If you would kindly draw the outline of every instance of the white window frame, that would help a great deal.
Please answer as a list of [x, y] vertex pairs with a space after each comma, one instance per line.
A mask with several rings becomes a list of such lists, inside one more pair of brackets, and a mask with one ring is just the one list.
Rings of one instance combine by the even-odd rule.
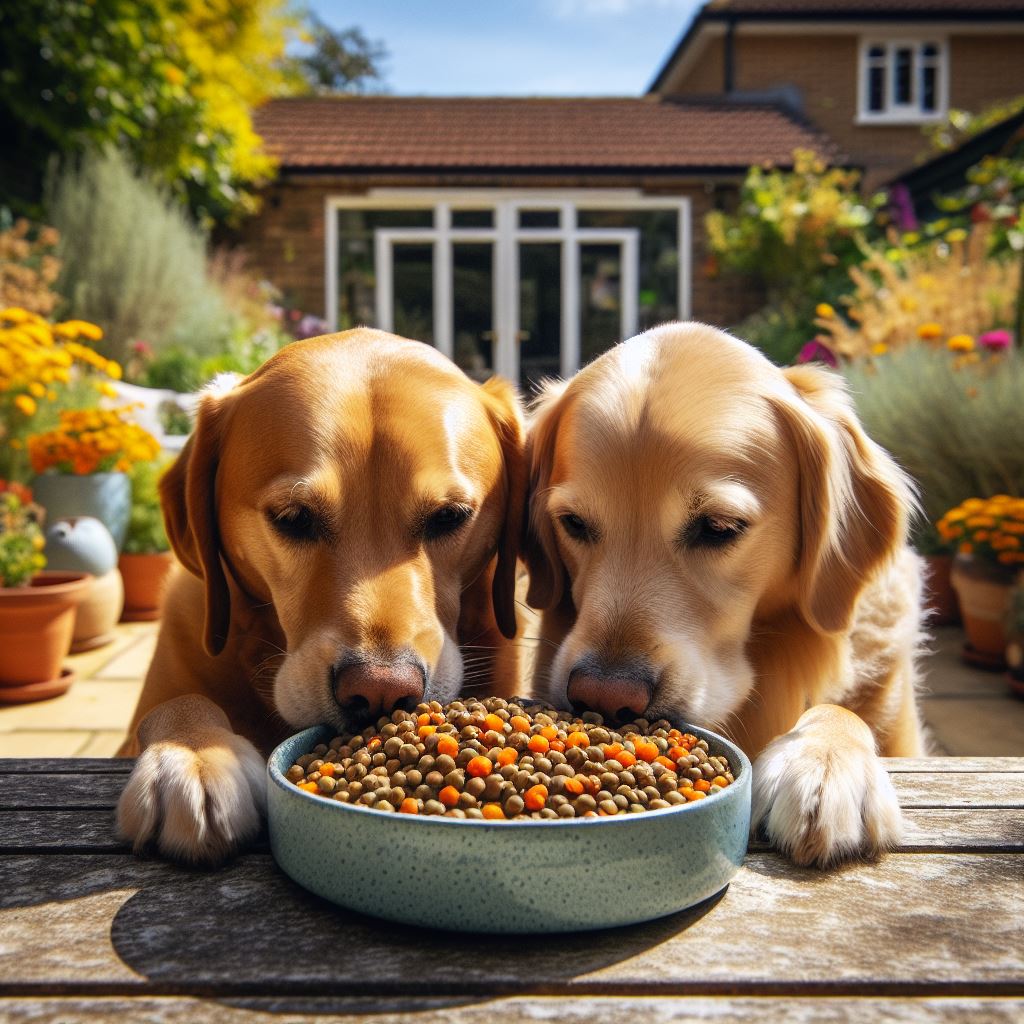
[[[418, 242], [434, 246], [434, 344], [450, 357], [452, 346], [452, 243], [477, 241], [495, 244], [494, 281], [494, 373], [518, 380], [519, 300], [518, 245], [522, 242], [552, 242], [562, 245], [561, 276], [562, 321], [560, 368], [566, 378], [580, 369], [579, 262], [581, 244], [618, 244], [621, 257], [620, 300], [622, 338], [636, 334], [639, 309], [639, 229], [580, 228], [577, 223], [578, 209], [675, 209], [678, 217], [678, 318], [689, 319], [691, 307], [691, 199], [679, 196], [645, 196], [637, 190], [514, 190], [492, 189], [452, 190], [379, 189], [357, 196], [329, 195], [325, 201], [325, 315], [332, 329], [338, 329], [338, 210], [371, 209], [433, 208], [434, 228], [379, 228], [375, 233], [377, 323], [387, 330], [392, 318], [391, 253], [394, 244]], [[453, 228], [450, 217], [454, 209], [493, 209], [493, 228]], [[561, 214], [558, 228], [522, 228], [517, 221], [520, 210], [555, 209]]]
[[[882, 124], [902, 125], [907, 124], [922, 124], [941, 120], [948, 112], [949, 92], [949, 54], [948, 39], [941, 35], [906, 37], [896, 35], [883, 38], [872, 36], [861, 36], [858, 55], [858, 109], [856, 123], [865, 125]], [[920, 85], [921, 49], [926, 45], [936, 45], [936, 110], [924, 112], [920, 106]], [[895, 51], [907, 47], [913, 51], [912, 86], [915, 98], [911, 104], [897, 104], [894, 99]], [[880, 46], [885, 51], [884, 108], [881, 112], [869, 110], [870, 50]]]

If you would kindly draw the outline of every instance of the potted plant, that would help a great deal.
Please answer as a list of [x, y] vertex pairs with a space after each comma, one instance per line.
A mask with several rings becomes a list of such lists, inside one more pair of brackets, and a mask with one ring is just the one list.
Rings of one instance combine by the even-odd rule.
[[953, 561], [953, 547], [950, 542], [944, 541], [931, 524], [925, 524], [913, 535], [913, 546], [926, 563], [925, 593], [930, 625], [941, 626], [959, 624], [960, 612], [955, 591], [952, 586], [951, 577]]
[[73, 672], [60, 666], [70, 647], [74, 628], [76, 607], [91, 585], [92, 577], [85, 573], [42, 571], [45, 561], [42, 528], [43, 510], [33, 502], [31, 491], [20, 484], [0, 480], [0, 703], [19, 703], [56, 696], [66, 691], [74, 679]]
[[28, 437], [28, 451], [36, 477], [33, 485], [38, 499], [51, 518], [90, 516], [100, 520], [110, 532], [119, 551], [123, 548], [131, 506], [131, 490], [126, 471], [136, 462], [155, 458], [160, 451], [158, 441], [146, 430], [128, 418], [132, 405], [113, 409], [61, 410], [59, 424], [55, 429]]
[[159, 618], [163, 588], [174, 561], [164, 526], [158, 491], [158, 481], [167, 464], [162, 461], [143, 461], [135, 464], [129, 471], [131, 486], [131, 509], [124, 549], [118, 562], [124, 584], [126, 599], [121, 621], [150, 621]]
[[1019, 578], [1011, 593], [1006, 624], [1007, 634], [1006, 660], [1008, 667], [1007, 679], [1012, 690], [1020, 696], [1024, 696], [1024, 579]]
[[966, 660], [983, 668], [1003, 669], [1007, 641], [1005, 625], [1014, 580], [1024, 562], [1024, 500], [1004, 495], [997, 495], [988, 499], [970, 498], [947, 512], [937, 524], [939, 536], [957, 546], [951, 576], [953, 586], [957, 593], [967, 638], [963, 654]]

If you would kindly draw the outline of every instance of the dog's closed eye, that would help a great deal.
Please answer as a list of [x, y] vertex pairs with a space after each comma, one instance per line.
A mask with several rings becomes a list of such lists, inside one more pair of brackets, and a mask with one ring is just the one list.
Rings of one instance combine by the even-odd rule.
[[451, 503], [442, 506], [425, 517], [422, 526], [422, 535], [425, 540], [434, 540], [457, 532], [472, 517], [473, 509], [466, 505], [458, 503]]
[[684, 526], [679, 535], [678, 543], [683, 547], [690, 549], [713, 549], [725, 547], [739, 538], [748, 527], [747, 521], [705, 513], [696, 517]]
[[285, 539], [298, 543], [312, 543], [322, 538], [325, 532], [323, 524], [314, 511], [306, 506], [292, 506], [282, 510], [268, 510], [267, 517], [275, 531]]
[[592, 543], [598, 539], [598, 532], [591, 524], [575, 513], [568, 512], [557, 516], [559, 522], [567, 534], [573, 539], [586, 544]]

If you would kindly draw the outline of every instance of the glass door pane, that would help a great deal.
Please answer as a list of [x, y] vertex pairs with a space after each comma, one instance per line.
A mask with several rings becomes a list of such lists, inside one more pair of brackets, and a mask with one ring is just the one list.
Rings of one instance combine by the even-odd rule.
[[433, 317], [433, 245], [427, 244], [395, 243], [392, 248], [393, 276], [393, 331], [398, 335], [430, 344], [434, 344]]
[[561, 244], [555, 243], [519, 243], [519, 367], [520, 385], [524, 395], [529, 396], [535, 393], [542, 378], [559, 376], [561, 361]]
[[452, 248], [452, 287], [453, 357], [456, 364], [474, 380], [482, 381], [494, 374], [494, 337], [493, 271], [494, 245], [488, 243], [453, 243]]
[[622, 258], [620, 244], [580, 244], [580, 347], [581, 365], [588, 363], [622, 339]]

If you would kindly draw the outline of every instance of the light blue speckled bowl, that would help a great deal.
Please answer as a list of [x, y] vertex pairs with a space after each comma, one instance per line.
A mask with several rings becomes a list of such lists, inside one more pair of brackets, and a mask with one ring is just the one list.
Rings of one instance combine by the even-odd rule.
[[702, 801], [621, 817], [541, 821], [530, 819], [503, 822], [389, 814], [308, 794], [287, 781], [283, 774], [297, 758], [334, 734], [328, 727], [313, 727], [290, 738], [274, 750], [268, 765], [268, 819], [272, 851], [280, 867], [300, 885], [341, 906], [394, 921], [453, 930], [517, 933], [580, 931], [634, 923], [665, 916], [694, 905], [721, 890], [738, 870], [747, 848], [751, 793], [751, 765], [739, 748], [714, 733], [687, 725], [686, 730], [707, 741], [712, 754], [724, 754], [733, 768], [735, 784]]

